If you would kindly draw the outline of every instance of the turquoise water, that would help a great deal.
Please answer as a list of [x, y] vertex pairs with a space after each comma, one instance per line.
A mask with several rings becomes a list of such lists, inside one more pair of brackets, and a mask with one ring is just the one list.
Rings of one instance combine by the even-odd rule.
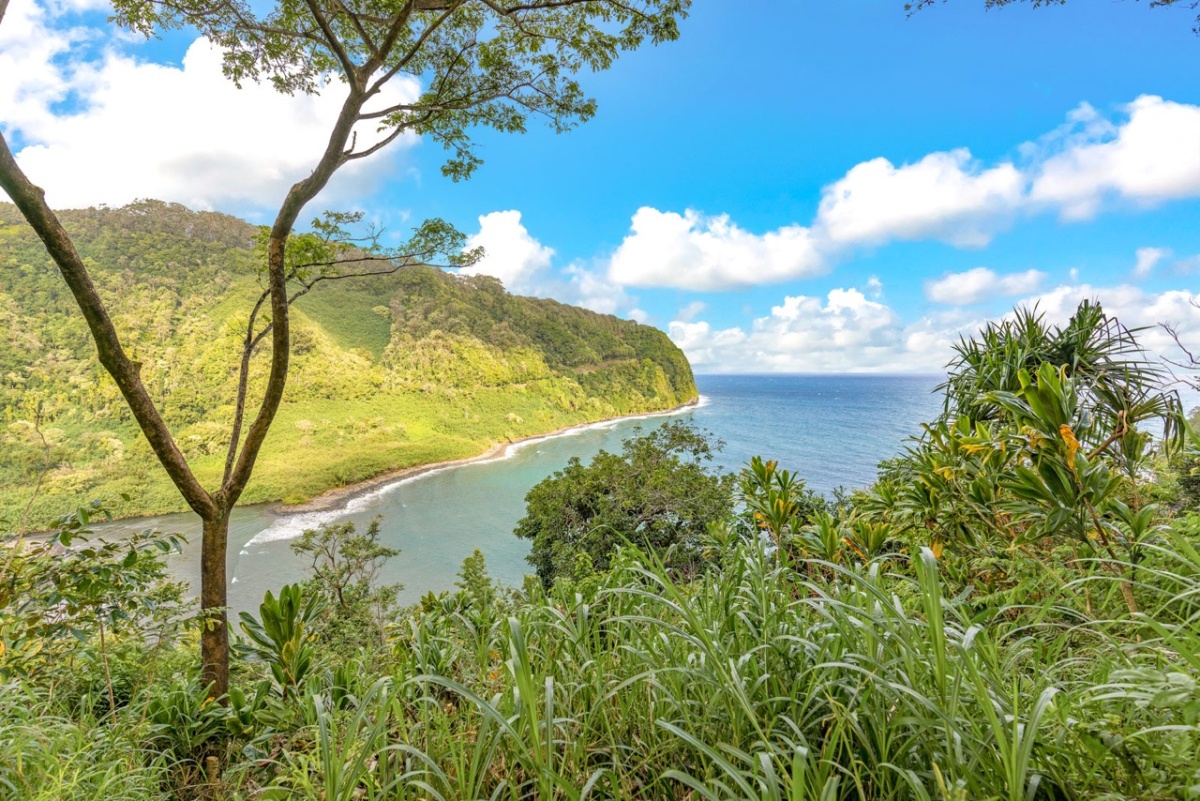
[[[290, 551], [289, 543], [305, 529], [350, 519], [363, 528], [379, 514], [383, 541], [403, 552], [385, 567], [381, 580], [405, 584], [400, 601], [411, 604], [427, 591], [451, 589], [461, 562], [477, 547], [484, 552], [491, 574], [505, 584], [518, 585], [527, 571], [528, 544], [511, 533], [523, 513], [527, 490], [576, 456], [586, 461], [602, 449], [614, 451], [636, 430], [662, 424], [663, 416], [609, 422], [514, 446], [502, 458], [445, 469], [406, 479], [354, 499], [338, 511], [278, 516], [265, 507], [239, 508], [230, 524], [230, 606], [235, 610], [255, 609], [264, 592], [305, 576], [305, 564]], [[876, 463], [901, 451], [904, 439], [939, 412], [939, 401], [931, 392], [939, 377], [831, 376], [770, 375], [766, 376], [697, 376], [701, 405], [675, 415], [712, 432], [726, 443], [716, 462], [734, 471], [755, 455], [772, 458], [806, 478], [811, 488], [827, 494], [837, 486], [862, 487], [872, 482]], [[191, 515], [173, 515], [117, 524], [122, 529], [153, 527], [182, 533], [191, 540], [183, 555], [173, 558], [172, 569], [185, 580], [197, 574], [199, 527]]]

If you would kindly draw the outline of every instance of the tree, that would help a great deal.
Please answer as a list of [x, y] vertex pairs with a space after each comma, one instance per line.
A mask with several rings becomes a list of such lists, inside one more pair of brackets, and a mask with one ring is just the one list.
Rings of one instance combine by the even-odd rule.
[[[339, 85], [346, 97], [312, 172], [289, 188], [265, 237], [266, 288], [248, 326], [226, 468], [219, 487], [207, 489], [198, 482], [140, 377], [140, 364], [130, 357], [67, 232], [44, 199], [44, 192], [21, 171], [5, 139], [0, 135], [0, 183], [42, 241], [75, 298], [96, 345], [99, 360], [116, 383], [160, 463], [202, 523], [201, 608], [207, 617], [200, 642], [203, 677], [217, 697], [228, 689], [228, 640], [226, 558], [229, 514], [245, 488], [284, 394], [290, 354], [289, 304], [314, 284], [311, 264], [291, 246], [293, 230], [302, 212], [342, 166], [378, 152], [406, 132], [429, 137], [450, 151], [442, 172], [453, 180], [466, 179], [481, 162], [472, 147], [471, 130], [480, 126], [503, 132], [522, 132], [529, 116], [543, 117], [556, 132], [592, 117], [596, 103], [585, 95], [575, 76], [583, 69], [606, 70], [623, 50], [677, 38], [679, 19], [686, 15], [691, 0], [306, 0], [278, 3], [266, 8], [236, 0], [114, 0], [114, 22], [146, 36], [165, 28], [191, 26], [223, 49], [225, 71], [234, 82], [268, 80], [282, 93], [309, 92]], [[464, 238], [438, 220], [424, 225], [399, 256], [420, 260], [452, 255]], [[242, 435], [251, 355], [260, 344], [270, 348], [270, 369], [257, 411]], [[398, 76], [415, 78], [426, 88], [414, 102], [388, 102], [387, 88]], [[340, 233], [340, 219], [333, 218], [329, 232]], [[8, 1], [0, 0], [0, 22]]]
[[141, 635], [149, 622], [168, 625], [178, 612], [182, 587], [166, 579], [165, 553], [179, 550], [178, 538], [146, 530], [117, 543], [91, 537], [90, 520], [109, 515], [99, 502], [95, 501], [61, 518], [47, 541], [28, 540], [21, 534], [0, 535], [0, 606], [6, 612], [0, 619], [0, 678], [46, 672], [55, 664], [69, 664], [71, 651], [95, 630], [110, 713], [118, 706], [108, 659], [107, 635]]
[[[1136, 339], [1137, 329], [1127, 329], [1094, 302], [1084, 300], [1065, 326], [1051, 326], [1037, 312], [1019, 309], [1008, 319], [987, 324], [974, 339], [962, 339], [948, 368], [942, 419], [930, 424], [906, 456], [888, 463], [864, 505], [901, 530], [927, 538], [934, 552], [979, 553], [996, 544], [1005, 554], [1015, 547], [1050, 541], [1072, 542], [1083, 552], [1102, 555], [1116, 573], [1122, 564], [1137, 564], [1153, 531], [1154, 508], [1137, 491], [1149, 471], [1150, 439], [1140, 426], [1162, 426], [1164, 448], [1179, 448], [1185, 426], [1178, 393], [1164, 387], [1165, 371], [1150, 360]], [[1131, 612], [1138, 610], [1130, 580], [1119, 584]]]
[[1107, 316], [1098, 302], [1084, 300], [1065, 327], [1050, 326], [1036, 310], [1017, 309], [1011, 318], [986, 325], [974, 339], [961, 338], [949, 367], [947, 381], [937, 388], [945, 392], [943, 420], [950, 422], [965, 416], [972, 424], [1003, 419], [1005, 411], [992, 393], [1017, 391], [1022, 388], [1021, 371], [1035, 375], [1044, 363], [1065, 368], [1070, 376], [1079, 380], [1079, 393], [1098, 423], [1097, 430], [1105, 444], [1090, 443], [1103, 451], [1133, 430], [1138, 423], [1154, 419], [1162, 419], [1167, 437], [1178, 443], [1181, 425], [1178, 393], [1163, 390], [1165, 372], [1150, 360], [1135, 338], [1140, 329], [1128, 329], [1115, 318]]
[[328, 650], [338, 653], [350, 653], [363, 646], [383, 644], [386, 624], [395, 611], [397, 593], [404, 588], [402, 584], [379, 585], [379, 575], [386, 562], [401, 553], [399, 549], [388, 548], [379, 542], [381, 518], [375, 517], [363, 533], [358, 532], [353, 522], [338, 523], [304, 531], [301, 537], [290, 544], [292, 552], [310, 561], [311, 578], [301, 586], [304, 592], [317, 595], [326, 601], [324, 613], [317, 616], [312, 627], [315, 638]]
[[[1057, 5], [1065, 5], [1066, 0], [984, 0], [984, 7], [989, 10], [1006, 6], [1019, 2], [1030, 4], [1034, 8]], [[1148, 7], [1152, 8], [1181, 5], [1194, 9], [1200, 6], [1200, 0], [1150, 0]], [[938, 0], [916, 0], [905, 3], [905, 9], [910, 15], [927, 7], [937, 4]], [[1200, 36], [1200, 15], [1197, 15], [1193, 31]]]
[[705, 465], [712, 460], [714, 447], [703, 434], [681, 422], [669, 422], [656, 430], [627, 440], [620, 455], [602, 451], [586, 466], [573, 457], [565, 468], [537, 484], [526, 496], [527, 511], [513, 533], [534, 542], [528, 559], [547, 588], [560, 576], [573, 574], [582, 554], [595, 570], [605, 570], [615, 549], [626, 540], [656, 553], [672, 567], [690, 567], [699, 554], [699, 540], [710, 522], [727, 518], [732, 508], [732, 475], [709, 472]]

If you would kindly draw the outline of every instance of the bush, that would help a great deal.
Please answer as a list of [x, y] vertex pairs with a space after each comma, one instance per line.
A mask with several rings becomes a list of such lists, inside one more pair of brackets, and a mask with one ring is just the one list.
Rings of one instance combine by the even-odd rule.
[[620, 455], [602, 451], [586, 466], [574, 457], [565, 469], [538, 483], [526, 496], [526, 516], [517, 524], [514, 534], [533, 541], [529, 560], [545, 586], [550, 587], [557, 578], [575, 574], [581, 554], [588, 559], [595, 570], [606, 570], [617, 547], [626, 541], [660, 555], [672, 568], [694, 573], [706, 560], [700, 543], [709, 521], [726, 519], [732, 508], [732, 476], [708, 470], [714, 451], [723, 446], [685, 423], [672, 421], [651, 432], [626, 440]]

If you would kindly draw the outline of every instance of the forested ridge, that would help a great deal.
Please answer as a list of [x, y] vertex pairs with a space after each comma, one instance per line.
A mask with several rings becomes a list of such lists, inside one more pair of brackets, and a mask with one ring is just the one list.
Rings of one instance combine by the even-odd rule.
[[[388, 470], [479, 453], [490, 444], [611, 416], [670, 408], [696, 397], [691, 371], [683, 354], [658, 330], [552, 301], [511, 296], [492, 277], [460, 277], [415, 263], [392, 273], [323, 283], [294, 306], [292, 370], [283, 407], [243, 502], [302, 499]], [[72, 297], [40, 243], [12, 205], [0, 204], [0, 429], [5, 455], [0, 462], [0, 519], [40, 527], [84, 497], [110, 497], [117, 515], [182, 510], [183, 502], [159, 467], [114, 384], [96, 362], [94, 346]], [[253, 225], [233, 217], [155, 201], [141, 201], [125, 207], [66, 211], [61, 214], [145, 382], [202, 480], [219, 474], [232, 419], [237, 365], [248, 314], [262, 287]], [[259, 352], [254, 379], [264, 381], [266, 356]], [[378, 270], [378, 262], [347, 269]]]

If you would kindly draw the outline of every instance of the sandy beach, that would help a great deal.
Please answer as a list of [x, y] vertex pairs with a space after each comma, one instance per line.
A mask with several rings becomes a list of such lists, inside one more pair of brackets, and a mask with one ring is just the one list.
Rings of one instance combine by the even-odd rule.
[[675, 408], [662, 411], [619, 416], [565, 427], [549, 432], [506, 442], [495, 443], [481, 453], [471, 457], [408, 467], [386, 472], [360, 482], [328, 490], [308, 501], [297, 504], [277, 504], [269, 510], [274, 514], [284, 516], [288, 515], [330, 511], [340, 509], [353, 499], [367, 493], [375, 491], [397, 482], [407, 480], [429, 472], [500, 458], [511, 448], [584, 429], [591, 426], [623, 420], [648, 419], [677, 414], [698, 405], [701, 399], [697, 397]]

